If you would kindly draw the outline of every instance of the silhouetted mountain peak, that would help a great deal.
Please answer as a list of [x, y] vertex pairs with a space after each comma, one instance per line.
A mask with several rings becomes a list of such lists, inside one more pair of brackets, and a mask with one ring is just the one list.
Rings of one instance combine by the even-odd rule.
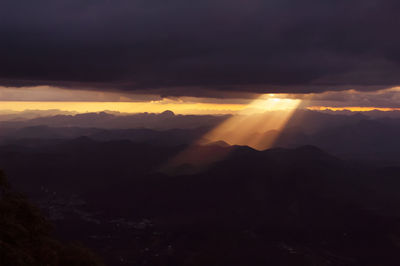
[[231, 145], [224, 141], [220, 140], [218, 141], [206, 143], [202, 144], [205, 145], [213, 146], [226, 147], [230, 147]]
[[286, 163], [309, 163], [313, 164], [317, 162], [326, 164], [335, 164], [341, 161], [341, 160], [334, 156], [314, 146], [310, 145], [306, 145], [293, 149], [279, 148], [275, 148], [263, 151], [260, 152], [268, 157], [268, 158]]
[[96, 113], [84, 113], [75, 115], [76, 118], [83, 119], [87, 118], [96, 119], [102, 119], [111, 118], [115, 117], [115, 115], [104, 112], [100, 112]]
[[174, 112], [170, 111], [171, 110], [167, 110], [165, 111], [160, 114], [164, 117], [174, 117], [175, 116]]
[[298, 160], [313, 161], [317, 161], [326, 163], [331, 164], [331, 163], [335, 164], [341, 161], [340, 159], [335, 156], [334, 156], [315, 146], [311, 145], [306, 145], [297, 148], [293, 150], [293, 154]]

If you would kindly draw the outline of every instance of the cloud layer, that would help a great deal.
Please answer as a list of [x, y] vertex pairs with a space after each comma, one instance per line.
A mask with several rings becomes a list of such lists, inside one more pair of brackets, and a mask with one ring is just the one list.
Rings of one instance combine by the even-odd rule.
[[208, 96], [208, 91], [289, 92], [303, 92], [355, 88], [362, 90], [371, 90], [400, 85], [400, 36], [398, 32], [400, 21], [398, 14], [400, 2], [392, 0], [329, 0], [325, 1], [309, 0], [212, 0], [195, 1], [171, 0], [84, 0], [26, 0], [16, 1], [6, 0], [0, 2], [0, 59], [0, 86], [26, 86], [49, 85], [76, 88], [92, 88], [100, 90], [131, 90], [177, 96], [185, 95]]

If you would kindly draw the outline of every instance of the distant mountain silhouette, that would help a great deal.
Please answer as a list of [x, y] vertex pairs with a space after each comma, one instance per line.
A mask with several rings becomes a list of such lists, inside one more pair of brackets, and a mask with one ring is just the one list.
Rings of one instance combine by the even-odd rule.
[[230, 116], [194, 115], [176, 115], [170, 111], [166, 111], [160, 114], [146, 113], [123, 115], [117, 115], [106, 112], [92, 113], [85, 113], [73, 115], [59, 115], [39, 117], [31, 119], [19, 121], [6, 121], [0, 122], [0, 127], [10, 128], [10, 127], [14, 128], [38, 126], [44, 125], [54, 127], [86, 127], [105, 128], [109, 129], [120, 128], [124, 129], [129, 128], [141, 128], [162, 129], [162, 130], [178, 128], [194, 128], [202, 126], [215, 126]]
[[322, 148], [332, 153], [351, 158], [378, 160], [395, 161], [400, 162], [398, 159], [400, 155], [400, 142], [397, 140], [400, 133], [400, 121], [393, 122], [393, 119], [387, 120], [380, 119], [378, 120], [360, 120], [359, 122], [344, 126], [334, 127], [330, 127], [309, 135], [305, 134], [301, 129], [288, 128], [282, 132], [275, 145], [285, 147], [291, 147], [308, 144], [314, 145]]
[[78, 114], [75, 112], [63, 111], [55, 109], [43, 110], [28, 110], [30, 109], [22, 111], [4, 110], [0, 110], [0, 121], [22, 121], [36, 118], [41, 117], [46, 117], [58, 115], [71, 115]]
[[[12, 182], [35, 198], [64, 197], [75, 194], [84, 199], [84, 208], [92, 211], [94, 218], [82, 217], [72, 218], [83, 211], [72, 209], [72, 214], [66, 214], [57, 220], [62, 235], [73, 236], [83, 239], [94, 246], [103, 245], [110, 248], [102, 253], [113, 265], [121, 265], [113, 254], [125, 249], [124, 259], [133, 262], [153, 261], [150, 265], [164, 265], [154, 259], [156, 254], [177, 264], [190, 265], [186, 262], [194, 251], [198, 254], [195, 261], [208, 264], [216, 260], [222, 265], [229, 265], [232, 259], [242, 265], [258, 265], [257, 261], [266, 261], [273, 259], [279, 265], [306, 265], [317, 259], [327, 262], [332, 261], [337, 265], [393, 265], [399, 262], [398, 248], [390, 237], [398, 238], [394, 228], [399, 225], [396, 217], [400, 214], [398, 190], [400, 185], [398, 178], [399, 168], [383, 168], [372, 165], [355, 164], [331, 155], [314, 146], [305, 146], [294, 149], [279, 148], [261, 151], [241, 146], [228, 146], [217, 143], [205, 146], [189, 146], [201, 157], [215, 155], [216, 150], [225, 155], [200, 172], [194, 171], [190, 161], [176, 166], [179, 175], [166, 175], [156, 171], [161, 164], [185, 150], [188, 146], [157, 146], [150, 144], [119, 141], [97, 142], [85, 136], [74, 140], [64, 140], [24, 150], [0, 149], [0, 163], [9, 171]], [[129, 229], [132, 222], [126, 222], [126, 229], [116, 229], [109, 217], [123, 217], [128, 220], [137, 221], [147, 217], [157, 226], [153, 229]], [[73, 207], [72, 203], [61, 204], [59, 199], [52, 206], [47, 199], [43, 206], [51, 212], [56, 208], [65, 209]], [[108, 235], [113, 236], [103, 244], [90, 238], [93, 234], [102, 239]], [[155, 246], [145, 254], [139, 252], [150, 244]], [[214, 247], [218, 255], [206, 247], [219, 243], [220, 247]], [[129, 250], [130, 245], [141, 247], [136, 251]]]
[[[181, 165], [178, 164], [174, 167], [195, 167], [199, 160], [208, 159], [223, 153], [223, 157], [218, 157], [203, 171], [192, 176], [167, 177], [157, 172], [160, 166], [189, 147], [187, 146], [157, 146], [153, 144], [134, 143], [127, 140], [99, 142], [87, 137], [82, 137], [77, 139], [45, 143], [23, 149], [19, 146], [5, 146], [0, 149], [0, 164], [9, 172], [14, 184], [28, 193], [35, 193], [43, 186], [51, 188], [59, 193], [89, 193], [97, 198], [96, 203], [110, 204], [110, 197], [101, 199], [103, 193], [111, 195], [114, 201], [120, 196], [124, 198], [129, 195], [137, 200], [132, 200], [132, 204], [143, 202], [141, 196], [148, 197], [153, 188], [165, 185], [172, 186], [164, 190], [168, 195], [172, 193], [176, 198], [181, 192], [178, 187], [182, 185], [190, 185], [194, 190], [187, 196], [188, 186], [180, 201], [170, 205], [178, 206], [189, 201], [190, 197], [201, 197], [199, 187], [204, 187], [207, 195], [212, 196], [206, 188], [216, 191], [215, 200], [221, 196], [228, 197], [229, 187], [238, 192], [247, 188], [254, 187], [260, 190], [275, 190], [288, 181], [287, 189], [313, 188], [319, 197], [327, 196], [363, 205], [363, 208], [374, 208], [368, 202], [378, 194], [384, 197], [386, 189], [393, 190], [389, 183], [387, 187], [380, 185], [381, 190], [369, 195], [368, 190], [362, 191], [366, 187], [376, 191], [375, 184], [385, 176], [392, 176], [399, 168], [388, 168], [384, 171], [372, 165], [356, 164], [341, 160], [313, 146], [305, 146], [291, 150], [281, 148], [262, 151], [257, 151], [246, 147], [221, 145], [217, 143], [206, 146], [192, 146], [192, 155], [186, 156]], [[165, 203], [173, 199], [158, 192], [156, 198], [161, 197]], [[251, 193], [239, 200], [243, 201], [253, 197]], [[268, 189], [269, 182], [279, 182]], [[292, 194], [287, 191], [282, 191], [283, 194]], [[25, 178], [34, 175], [35, 179]], [[167, 183], [174, 180], [179, 183]], [[150, 210], [147, 205], [145, 213]], [[22, 161], [25, 167], [20, 167]], [[139, 203], [137, 208], [142, 209]]]
[[[226, 119], [226, 116], [190, 116], [176, 115], [170, 111], [159, 114], [140, 114], [124, 116], [107, 113], [93, 113], [72, 115], [60, 115], [21, 121], [0, 123], [0, 143], [17, 143], [23, 140], [27, 143], [31, 139], [32, 145], [38, 140], [43, 141], [53, 139], [72, 139], [81, 136], [86, 136], [99, 141], [124, 140], [152, 143], [156, 145], [184, 145], [194, 143], [207, 143], [211, 141], [202, 138], [206, 133], [219, 123]], [[400, 165], [400, 147], [397, 140], [400, 130], [400, 120], [396, 118], [387, 118], [371, 119], [361, 114], [347, 115], [337, 115], [308, 111], [298, 110], [281, 131], [275, 130], [264, 132], [254, 132], [250, 139], [259, 139], [260, 141], [256, 148], [261, 150], [271, 147], [282, 147], [291, 148], [306, 145], [313, 145], [321, 148], [331, 153], [351, 159], [362, 159], [379, 160], [387, 165], [394, 164]], [[247, 143], [234, 143], [240, 145], [244, 145]]]
[[[255, 132], [258, 137], [264, 134], [277, 138], [276, 149], [256, 150], [247, 146], [231, 145], [223, 141], [212, 142], [202, 138], [211, 127], [159, 130], [140, 128], [105, 128], [52, 126], [6, 127], [0, 132], [3, 141], [0, 147], [0, 167], [5, 169], [13, 186], [27, 194], [56, 224], [57, 234], [66, 239], [78, 239], [99, 251], [109, 265], [283, 265], [288, 266], [311, 265], [340, 265], [353, 266], [400, 265], [399, 247], [400, 209], [400, 168], [395, 159], [398, 154], [399, 121], [395, 119], [368, 119], [363, 116], [333, 117], [327, 114], [302, 113], [303, 117], [312, 116], [315, 122], [321, 118], [321, 124], [297, 120], [281, 131]], [[175, 114], [165, 113], [167, 117], [177, 118]], [[107, 119], [111, 115], [107, 114], [99, 120]], [[165, 165], [170, 165], [168, 171], [163, 171]]]

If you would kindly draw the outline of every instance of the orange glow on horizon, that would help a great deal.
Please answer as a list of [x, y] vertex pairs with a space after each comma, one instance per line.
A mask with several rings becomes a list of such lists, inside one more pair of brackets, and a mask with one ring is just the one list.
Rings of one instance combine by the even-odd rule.
[[205, 103], [170, 101], [129, 102], [70, 102], [66, 101], [54, 102], [20, 101], [0, 101], [0, 110], [22, 111], [27, 110], [46, 110], [57, 109], [63, 111], [68, 111], [82, 113], [108, 111], [115, 111], [123, 113], [141, 113], [145, 112], [160, 113], [166, 110], [170, 110], [177, 114], [232, 114], [242, 110], [247, 106], [244, 104], [238, 104], [220, 103], [216, 104], [212, 103]]
[[74, 101], [0, 101], [0, 111], [7, 110], [15, 112], [19, 112], [27, 110], [56, 110], [80, 113], [108, 111], [112, 111], [124, 113], [142, 113], [146, 112], [153, 113], [160, 113], [169, 110], [177, 114], [181, 114], [185, 115], [190, 114], [242, 114], [261, 113], [268, 111], [280, 110], [282, 107], [289, 106], [293, 100], [289, 99], [273, 98], [267, 99], [261, 97], [248, 104], [243, 100], [244, 103], [234, 103], [229, 100], [212, 103], [208, 102], [196, 101], [196, 99], [189, 101], [178, 99], [165, 99], [153, 101]]
[[400, 108], [379, 107], [359, 107], [355, 106], [347, 107], [338, 107], [320, 106], [311, 106], [306, 108], [309, 110], [318, 111], [327, 111], [325, 110], [332, 111], [344, 111], [359, 112], [378, 111], [390, 112], [391, 111], [400, 111]]

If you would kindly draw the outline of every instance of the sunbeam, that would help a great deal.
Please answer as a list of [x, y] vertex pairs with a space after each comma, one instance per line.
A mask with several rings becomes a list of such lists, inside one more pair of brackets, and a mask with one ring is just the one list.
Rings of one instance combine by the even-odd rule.
[[302, 100], [285, 98], [285, 95], [264, 94], [252, 102], [238, 114], [233, 116], [206, 134], [195, 143], [172, 158], [164, 165], [161, 167], [161, 171], [173, 174], [190, 174], [202, 170], [212, 164], [225, 158], [231, 151], [233, 147], [225, 147], [226, 143], [230, 145], [239, 145], [248, 146], [260, 150], [267, 149], [273, 146], [275, 140], [279, 137], [279, 133], [284, 127]]
[[[259, 150], [270, 148], [273, 144], [279, 132], [285, 125], [301, 102], [299, 99], [290, 99], [284, 98], [284, 95], [263, 95], [251, 103], [240, 114], [230, 118], [204, 136], [204, 139], [208, 140], [211, 142], [222, 140], [232, 145], [246, 145]], [[265, 112], [260, 113], [261, 110]]]

